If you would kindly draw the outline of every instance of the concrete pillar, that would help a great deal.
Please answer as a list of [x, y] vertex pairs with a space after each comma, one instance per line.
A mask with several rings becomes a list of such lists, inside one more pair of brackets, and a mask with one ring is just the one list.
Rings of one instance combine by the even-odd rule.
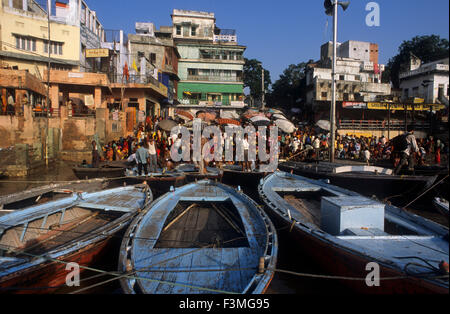
[[28, 0], [22, 0], [23, 2], [23, 9], [24, 11], [28, 11]]
[[99, 108], [104, 108], [107, 106], [103, 107], [102, 104], [102, 94], [101, 87], [95, 87], [94, 98], [94, 104], [96, 109]]
[[59, 85], [55, 84], [51, 84], [50, 89], [50, 94], [51, 108], [59, 110]]

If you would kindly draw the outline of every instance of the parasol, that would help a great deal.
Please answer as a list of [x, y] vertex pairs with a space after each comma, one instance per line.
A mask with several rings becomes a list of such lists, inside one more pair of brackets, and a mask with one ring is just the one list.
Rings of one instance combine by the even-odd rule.
[[317, 126], [324, 130], [330, 131], [330, 121], [326, 120], [320, 120], [316, 123], [316, 127]]
[[271, 116], [276, 119], [280, 119], [287, 120], [287, 119], [284, 115], [276, 113]]
[[185, 120], [189, 121], [194, 119], [194, 117], [190, 112], [178, 109], [175, 112], [178, 116], [184, 120]]
[[158, 123], [158, 127], [165, 131], [171, 131], [174, 126], [175, 128], [178, 124], [174, 121], [169, 119], [164, 119], [166, 120], [163, 120]]
[[227, 124], [231, 124], [239, 126], [240, 124], [240, 122], [236, 120], [232, 119], [228, 119], [220, 118], [216, 120], [218, 124], [222, 125]]
[[264, 116], [255, 116], [249, 119], [252, 123], [253, 125], [258, 126], [267, 126], [271, 124], [271, 123], [270, 119], [269, 119]]
[[295, 130], [295, 126], [290, 121], [283, 119], [279, 119], [274, 122], [276, 126], [277, 126], [284, 132], [289, 134], [294, 132]]
[[226, 119], [238, 119], [240, 118], [239, 114], [235, 113], [237, 112], [231, 111], [225, 111], [224, 109], [220, 115], [221, 118]]
[[216, 113], [214, 112], [206, 111], [208, 112], [203, 111], [201, 112], [197, 112], [197, 118], [199, 118], [207, 122], [208, 122], [212, 121], [216, 119]]

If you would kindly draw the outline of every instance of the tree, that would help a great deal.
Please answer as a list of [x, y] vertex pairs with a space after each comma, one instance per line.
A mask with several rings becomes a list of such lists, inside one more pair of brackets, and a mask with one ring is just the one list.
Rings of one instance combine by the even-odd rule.
[[313, 63], [313, 59], [306, 62], [302, 62], [296, 65], [294, 64], [289, 65], [287, 69], [284, 70], [280, 77], [272, 86], [272, 91], [269, 97], [271, 106], [279, 106], [287, 108], [291, 108], [305, 100], [306, 90], [306, 73], [308, 64]]
[[419, 58], [424, 63], [432, 62], [449, 56], [449, 41], [446, 39], [442, 39], [437, 35], [431, 35], [429, 36], [417, 36], [407, 41], [403, 41], [399, 48], [399, 53], [388, 61], [385, 72], [382, 79], [384, 82], [391, 81], [395, 88], [399, 88], [400, 84], [399, 78], [399, 74], [407, 69], [407, 65], [409, 64], [410, 56], [412, 54]]
[[[244, 71], [244, 88], [248, 87], [250, 91], [250, 96], [254, 99], [262, 99], [262, 67], [261, 62], [256, 59], [250, 59], [245, 58]], [[267, 93], [269, 89], [270, 83], [271, 85], [270, 72], [264, 68], [264, 84], [265, 92]]]

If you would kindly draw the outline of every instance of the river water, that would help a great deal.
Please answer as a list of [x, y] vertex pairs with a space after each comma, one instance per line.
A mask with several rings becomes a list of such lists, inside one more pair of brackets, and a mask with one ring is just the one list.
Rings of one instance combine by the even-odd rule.
[[[282, 273], [276, 273], [267, 291], [270, 294], [315, 294], [319, 295], [340, 294], [346, 295], [352, 293], [346, 286], [335, 280], [329, 279], [320, 279], [303, 277]], [[26, 190], [35, 187], [63, 181], [67, 181], [78, 180], [71, 168], [72, 164], [63, 162], [56, 162], [51, 164], [46, 168], [42, 169], [37, 173], [24, 178], [7, 178], [0, 179], [0, 196]], [[301, 273], [318, 274], [322, 275], [326, 274], [307, 256], [296, 249], [295, 243], [292, 243], [287, 232], [281, 232], [278, 234], [279, 242], [279, 248], [276, 268]], [[448, 227], [448, 218], [432, 209], [432, 204], [426, 208], [413, 208], [408, 210], [418, 215], [421, 215], [431, 220], [435, 221]], [[95, 268], [108, 271], [114, 271], [117, 269], [118, 247], [112, 250], [103, 258], [99, 264], [92, 266]], [[93, 293], [114, 294], [120, 293], [120, 286], [117, 280], [112, 281], [98, 286], [82, 292], [85, 294]], [[91, 271], [86, 271], [81, 274], [82, 284], [77, 289], [85, 288], [102, 282], [112, 278], [110, 276], [104, 276], [93, 279], [88, 278], [99, 274]], [[56, 289], [54, 293], [65, 293], [74, 292], [73, 288], [64, 288], [60, 289]], [[248, 195], [255, 199], [256, 191], [248, 191]], [[255, 181], [255, 185], [259, 184]]]

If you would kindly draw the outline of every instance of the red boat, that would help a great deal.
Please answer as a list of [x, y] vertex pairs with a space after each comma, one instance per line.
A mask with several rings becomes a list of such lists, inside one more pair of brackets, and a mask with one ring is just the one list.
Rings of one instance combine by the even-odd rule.
[[80, 267], [80, 272], [84, 271], [83, 266], [88, 266], [99, 259], [116, 238], [119, 232], [123, 231], [138, 212], [150, 203], [154, 199], [151, 191], [147, 185], [138, 185], [112, 189], [91, 193], [76, 193], [69, 197], [16, 211], [0, 217], [0, 292], [19, 293], [51, 293], [66, 283], [66, 277], [71, 273], [72, 269], [66, 270], [67, 263], [77, 263]]

